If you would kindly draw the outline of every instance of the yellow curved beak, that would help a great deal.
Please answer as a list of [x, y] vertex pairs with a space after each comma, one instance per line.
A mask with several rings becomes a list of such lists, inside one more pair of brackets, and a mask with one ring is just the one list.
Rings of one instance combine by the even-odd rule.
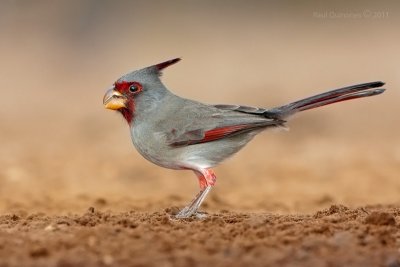
[[109, 89], [106, 93], [103, 98], [103, 105], [104, 105], [106, 109], [117, 110], [121, 108], [126, 108], [126, 106], [127, 98], [123, 95], [117, 91], [113, 90], [114, 89]]

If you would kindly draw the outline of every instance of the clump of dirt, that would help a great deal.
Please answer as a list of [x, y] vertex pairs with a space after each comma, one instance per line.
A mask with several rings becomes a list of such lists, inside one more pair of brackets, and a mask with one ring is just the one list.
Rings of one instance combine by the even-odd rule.
[[213, 214], [202, 220], [192, 218], [179, 221], [172, 216], [178, 210], [174, 207], [159, 212], [149, 213], [133, 211], [120, 213], [99, 210], [92, 207], [82, 214], [73, 214], [66, 216], [49, 216], [43, 213], [29, 214], [25, 212], [0, 216], [0, 266], [183, 266], [388, 266], [392, 267], [400, 266], [400, 259], [398, 249], [400, 242], [400, 229], [395, 220], [400, 214], [400, 207], [388, 206], [372, 206], [354, 209], [338, 205], [334, 205], [329, 208], [309, 215], [283, 215], [264, 213], [236, 213], [225, 211]]
[[395, 217], [392, 214], [384, 212], [379, 212], [375, 211], [366, 217], [365, 222], [369, 224], [378, 225], [395, 225], [396, 223]]

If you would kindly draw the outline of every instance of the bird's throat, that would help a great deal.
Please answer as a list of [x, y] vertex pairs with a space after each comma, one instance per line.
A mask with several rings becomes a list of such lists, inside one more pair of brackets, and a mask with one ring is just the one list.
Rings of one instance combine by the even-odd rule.
[[131, 125], [134, 117], [134, 111], [135, 109], [133, 101], [129, 101], [127, 106], [126, 108], [122, 108], [118, 110], [123, 116], [128, 123], [130, 125]]

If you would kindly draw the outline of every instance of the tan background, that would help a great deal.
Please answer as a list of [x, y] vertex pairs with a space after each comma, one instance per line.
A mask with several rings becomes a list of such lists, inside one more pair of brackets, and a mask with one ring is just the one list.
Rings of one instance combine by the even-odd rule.
[[318, 2], [202, 1], [10, 1], [0, 2], [0, 88], [1, 92], [0, 113], [0, 212], [8, 212], [20, 209], [61, 213], [86, 209], [88, 205], [104, 206], [112, 210], [156, 210], [175, 205], [184, 205], [197, 191], [197, 181], [192, 173], [162, 169], [146, 161], [133, 149], [127, 126], [120, 115], [103, 109], [102, 97], [106, 89], [120, 76], [129, 71], [179, 56], [183, 61], [165, 71], [163, 79], [167, 86], [177, 94], [209, 103], [236, 103], [266, 107], [278, 105], [325, 90], [361, 82], [380, 80], [387, 82], [385, 94], [377, 97], [344, 103], [301, 114], [290, 122], [290, 131], [263, 133], [239, 154], [216, 169], [218, 182], [207, 203], [206, 209], [287, 212], [309, 212], [337, 203], [353, 206], [381, 203], [400, 203], [400, 139], [399, 135], [400, 37], [400, 6], [395, 1], [324, 4]]

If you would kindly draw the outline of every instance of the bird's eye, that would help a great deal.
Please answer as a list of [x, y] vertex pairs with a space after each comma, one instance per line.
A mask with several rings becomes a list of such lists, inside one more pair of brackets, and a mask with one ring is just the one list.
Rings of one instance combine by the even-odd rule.
[[139, 90], [139, 86], [136, 84], [132, 84], [131, 86], [130, 84], [129, 91], [133, 93], [134, 93], [138, 91]]

